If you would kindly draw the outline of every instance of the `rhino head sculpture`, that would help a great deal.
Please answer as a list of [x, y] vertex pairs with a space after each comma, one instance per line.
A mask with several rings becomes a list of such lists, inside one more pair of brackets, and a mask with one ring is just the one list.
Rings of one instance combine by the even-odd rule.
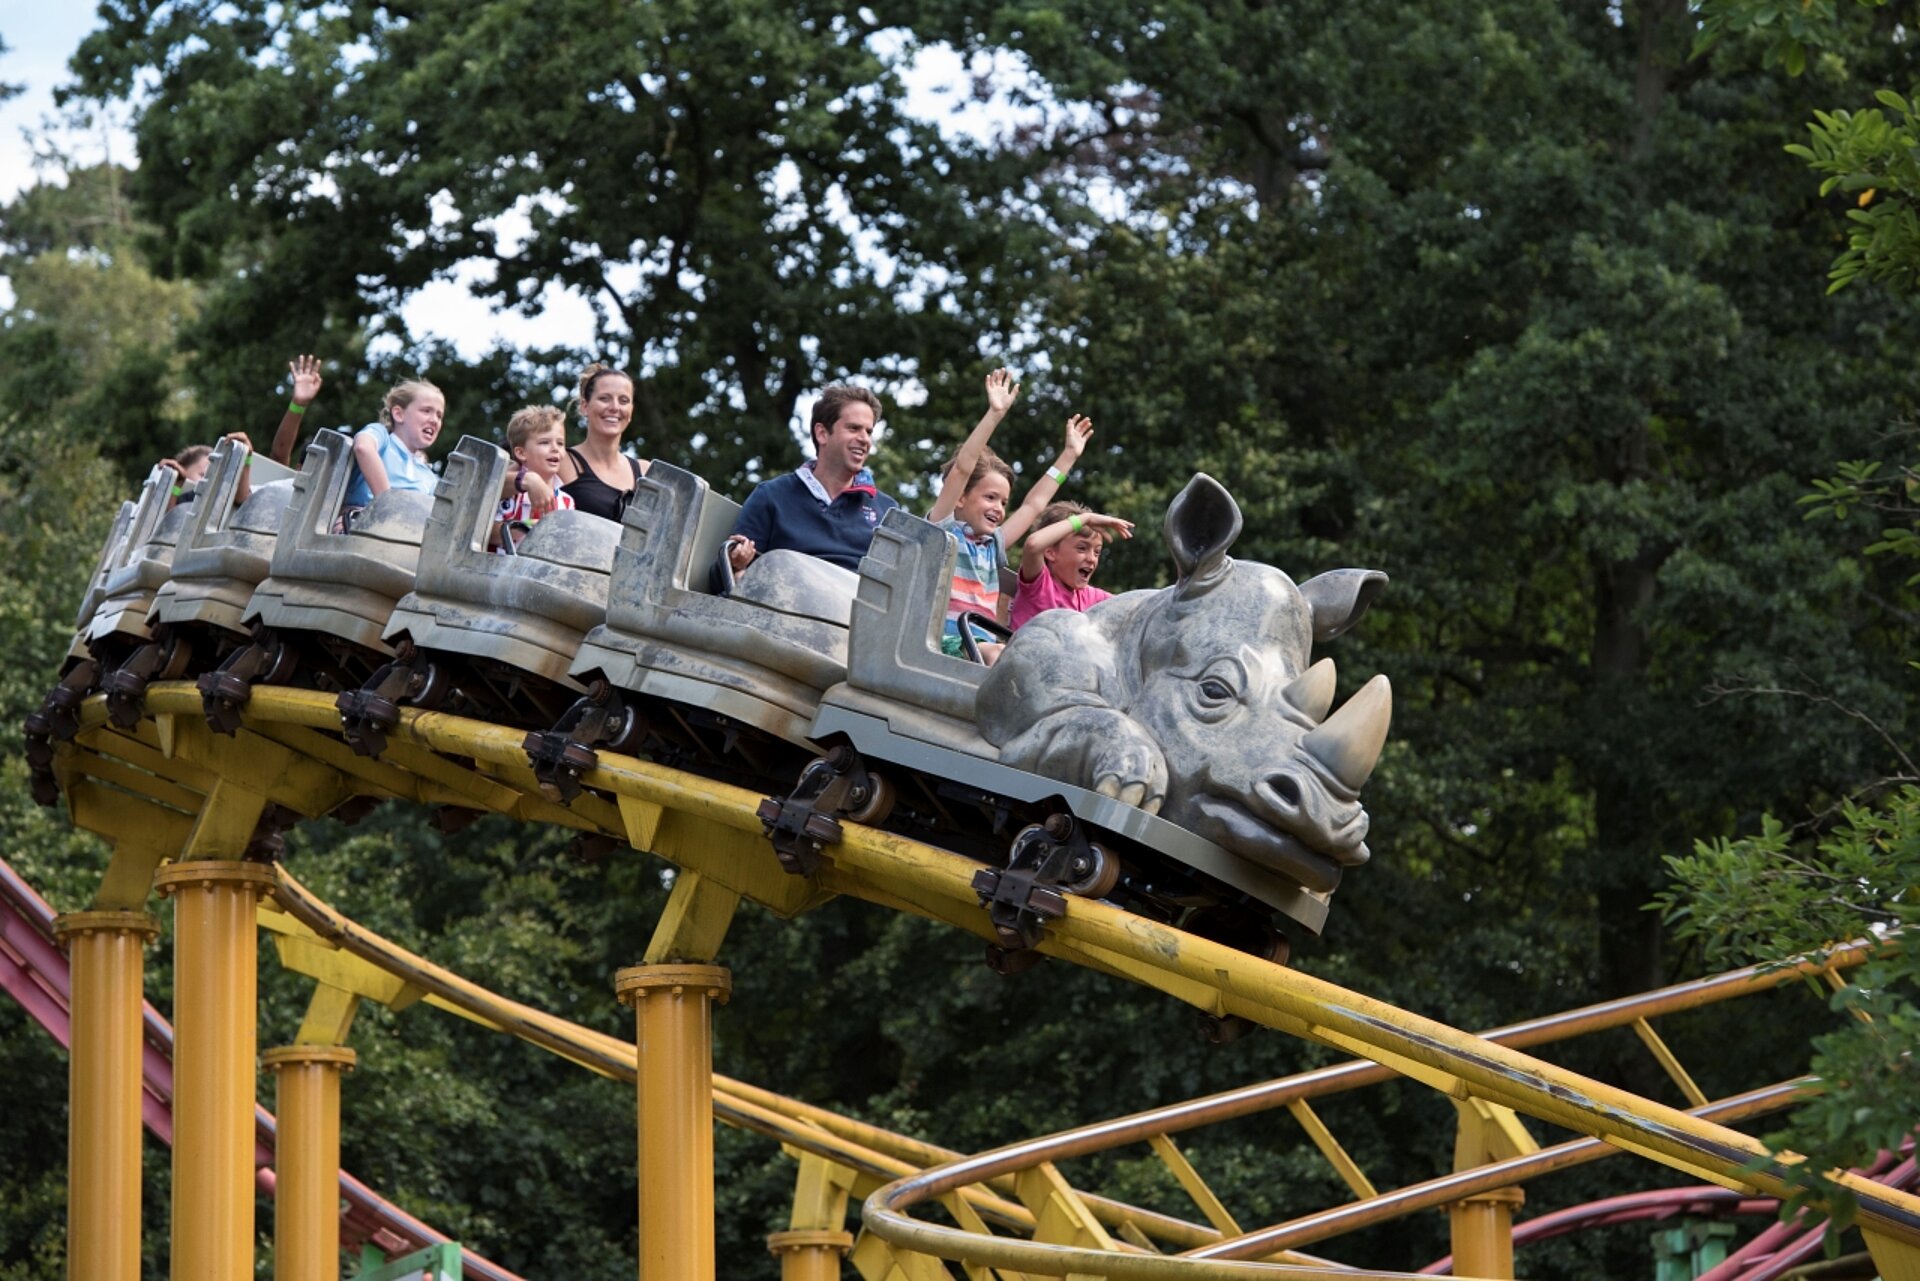
[[1366, 862], [1368, 817], [1358, 797], [1380, 754], [1391, 716], [1391, 684], [1378, 675], [1330, 716], [1336, 674], [1330, 658], [1309, 665], [1311, 644], [1339, 636], [1358, 620], [1387, 579], [1378, 570], [1335, 570], [1299, 584], [1269, 565], [1235, 561], [1226, 554], [1242, 529], [1242, 513], [1222, 485], [1198, 473], [1169, 506], [1166, 534], [1179, 575], [1173, 587], [1118, 595], [1084, 614], [1062, 609], [1042, 613], [1022, 628], [982, 684], [975, 706], [979, 727], [1007, 764], [1091, 789], [1158, 814], [1233, 853], [1291, 877], [1309, 890], [1332, 891], [1345, 868]]

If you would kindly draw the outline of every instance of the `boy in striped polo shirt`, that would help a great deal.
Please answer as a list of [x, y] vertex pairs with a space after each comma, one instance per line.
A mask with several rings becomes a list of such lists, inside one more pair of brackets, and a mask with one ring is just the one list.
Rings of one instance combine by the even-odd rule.
[[[963, 612], [999, 618], [999, 568], [1005, 559], [1005, 548], [1023, 538], [1082, 452], [1093, 429], [1089, 419], [1076, 415], [1069, 419], [1064, 446], [1053, 467], [1033, 487], [1018, 510], [1007, 514], [1014, 477], [1011, 467], [987, 446], [991, 436], [1017, 398], [1019, 386], [1007, 369], [997, 369], [986, 380], [989, 409], [943, 472], [941, 492], [927, 519], [947, 531], [958, 547], [941, 651], [957, 658], [965, 655], [959, 625]], [[976, 631], [975, 640], [984, 663], [994, 663], [1003, 647]]]

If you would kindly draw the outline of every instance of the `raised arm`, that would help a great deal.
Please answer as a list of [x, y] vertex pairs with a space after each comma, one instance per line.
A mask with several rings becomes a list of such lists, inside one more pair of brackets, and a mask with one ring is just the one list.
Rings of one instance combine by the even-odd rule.
[[1063, 447], [1052, 466], [1029, 490], [1020, 507], [1008, 515], [1001, 526], [1004, 545], [1011, 546], [1019, 542], [1055, 496], [1066, 476], [1082, 454], [1093, 431], [1091, 420], [1083, 415], [1071, 415], [1066, 425]]
[[999, 368], [988, 374], [986, 381], [989, 408], [963, 444], [945, 478], [936, 502], [926, 518], [934, 524], [950, 518], [956, 505], [965, 492], [967, 483], [993, 433], [1017, 398], [1019, 385], [1005, 368]]
[[272, 439], [268, 456], [274, 461], [289, 466], [306, 409], [316, 397], [322, 385], [320, 363], [314, 355], [296, 356], [288, 365], [293, 377], [293, 388], [290, 403]]
[[1134, 531], [1133, 523], [1122, 518], [1100, 513], [1086, 513], [1071, 516], [1048, 525], [1033, 533], [1024, 544], [1019, 574], [1022, 581], [1031, 582], [1039, 576], [1043, 565], [1041, 554], [1048, 548], [1077, 533], [1094, 532], [1107, 542], [1115, 538], [1130, 539]]

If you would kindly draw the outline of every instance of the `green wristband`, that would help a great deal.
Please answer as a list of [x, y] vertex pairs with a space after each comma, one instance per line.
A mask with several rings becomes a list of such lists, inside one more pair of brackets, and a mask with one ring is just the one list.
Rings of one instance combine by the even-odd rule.
[[1078, 515], [1071, 515], [1068, 522], [1072, 532], [1077, 533], [1082, 532], [1083, 528], [1082, 518]]
[[290, 402], [287, 409], [288, 414], [303, 415], [306, 411], [306, 407], [298, 404], [294, 402]]
[[1061, 471], [1056, 467], [1050, 466], [1047, 470], [1047, 476], [1051, 479], [1058, 485], [1064, 485], [1068, 477], [1068, 473]]
[[181, 485], [176, 485], [171, 488], [171, 492], [170, 496], [175, 497], [180, 497], [184, 493], [184, 489]]

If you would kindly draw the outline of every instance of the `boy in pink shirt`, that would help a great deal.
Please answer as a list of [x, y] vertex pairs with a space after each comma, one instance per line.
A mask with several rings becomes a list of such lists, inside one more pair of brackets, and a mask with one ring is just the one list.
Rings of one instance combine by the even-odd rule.
[[1081, 504], [1064, 500], [1052, 503], [1039, 515], [1038, 528], [1025, 541], [1019, 574], [1019, 586], [1008, 618], [1015, 632], [1038, 613], [1063, 607], [1083, 613], [1112, 594], [1089, 584], [1108, 538], [1131, 539], [1134, 524], [1121, 518], [1092, 512]]

